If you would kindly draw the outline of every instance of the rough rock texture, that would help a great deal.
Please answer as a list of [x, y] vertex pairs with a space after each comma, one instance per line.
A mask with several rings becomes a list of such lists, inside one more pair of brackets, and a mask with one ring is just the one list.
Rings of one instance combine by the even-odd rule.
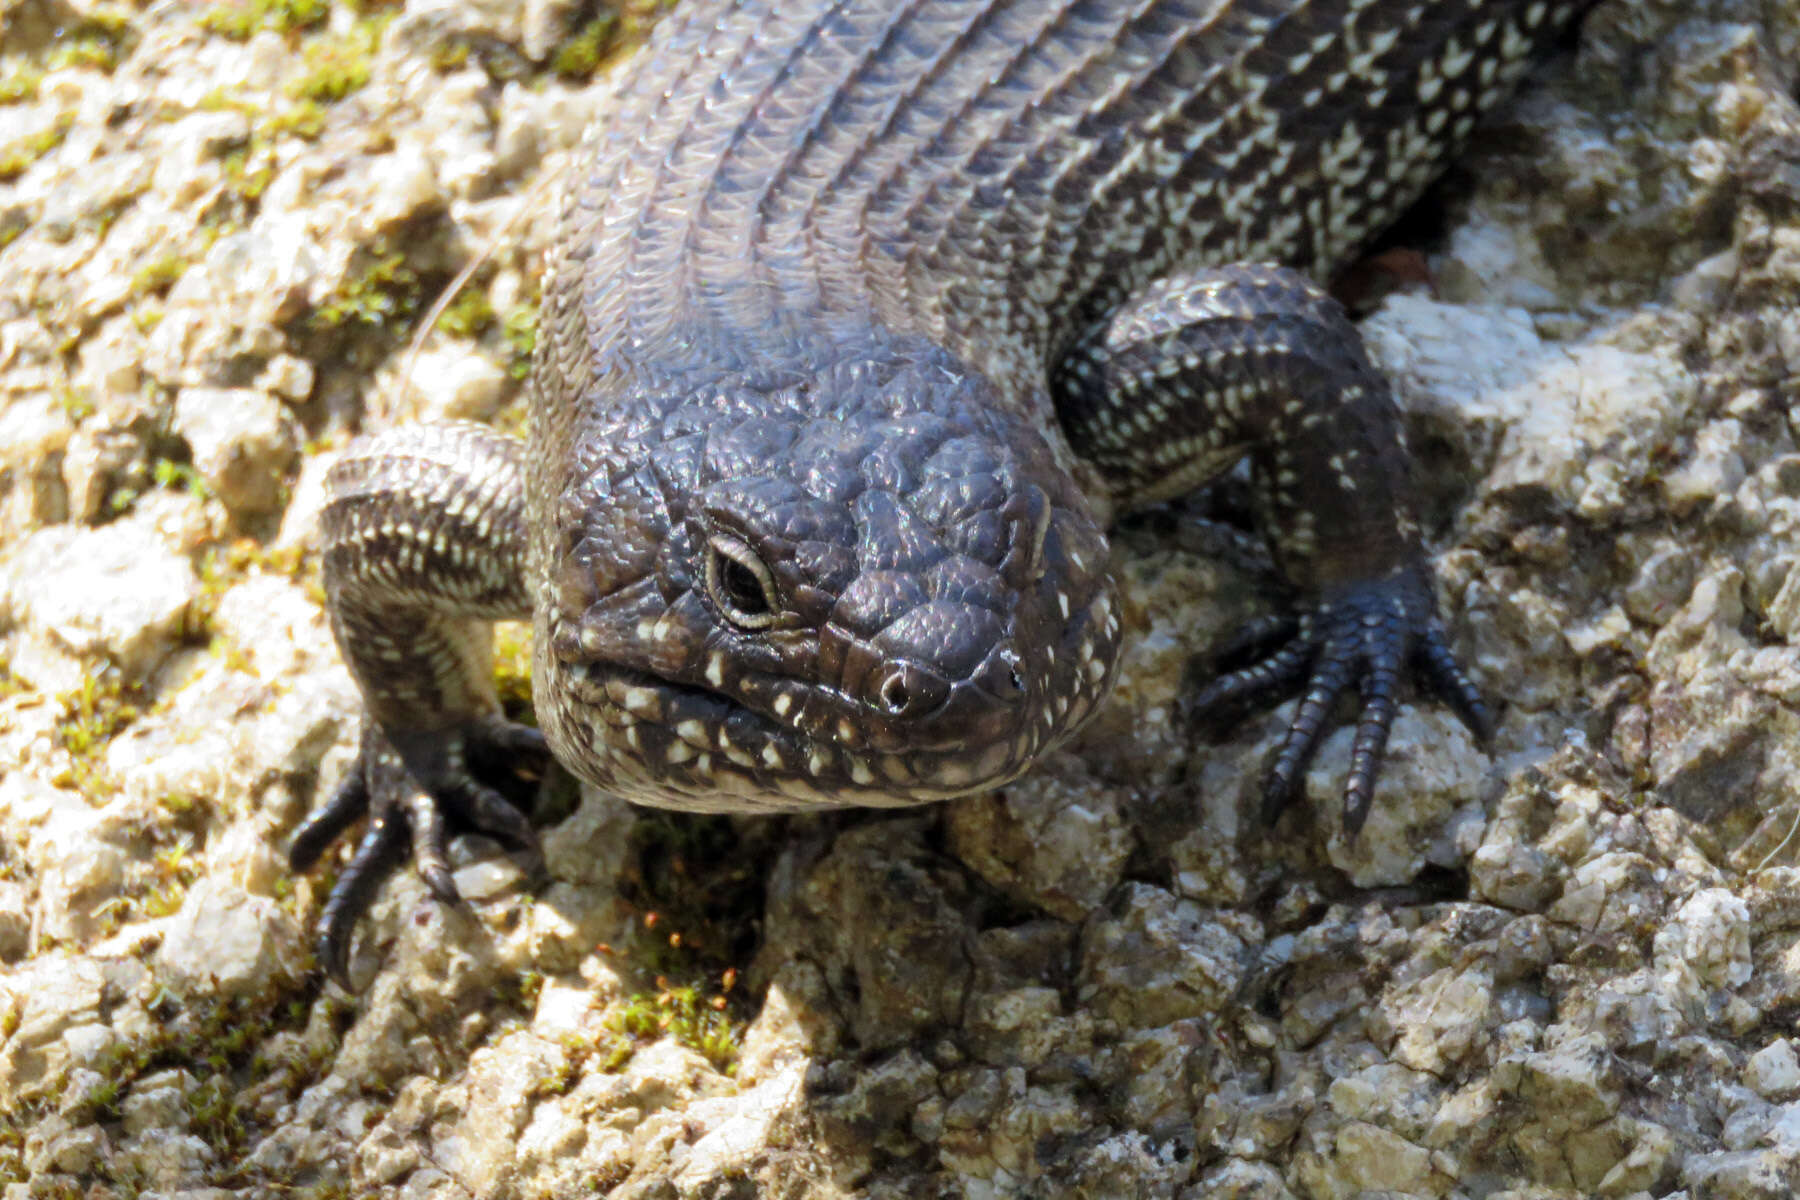
[[[1346, 840], [1335, 816], [1348, 736], [1327, 743], [1302, 804], [1270, 832], [1256, 824], [1256, 780], [1283, 713], [1220, 734], [1186, 727], [1192, 665], [1270, 597], [1242, 538], [1183, 509], [1135, 518], [1117, 537], [1137, 631], [1117, 696], [1078, 744], [1006, 793], [929, 811], [783, 821], [706, 821], [546, 796], [548, 880], [532, 881], [485, 843], [458, 849], [466, 910], [439, 909], [410, 876], [388, 887], [358, 945], [359, 995], [320, 985], [304, 947], [328, 876], [289, 878], [284, 840], [347, 762], [357, 705], [320, 613], [312, 528], [323, 464], [351, 432], [425, 414], [518, 419], [517, 386], [553, 191], [596, 107], [587, 80], [644, 16], [609, 23], [575, 0], [120, 5], [92, 0], [0, 0], [0, 1059], [0, 1179], [6, 1197], [984, 1196], [1326, 1198], [1788, 1197], [1800, 1190], [1800, 580], [1800, 0], [1602, 0], [1574, 46], [1489, 127], [1397, 243], [1424, 252], [1432, 287], [1386, 297], [1363, 325], [1410, 411], [1455, 640], [1505, 714], [1487, 754], [1430, 702], [1404, 709], [1369, 827]], [[414, 358], [406, 345], [437, 293], [484, 250], [491, 252]]]

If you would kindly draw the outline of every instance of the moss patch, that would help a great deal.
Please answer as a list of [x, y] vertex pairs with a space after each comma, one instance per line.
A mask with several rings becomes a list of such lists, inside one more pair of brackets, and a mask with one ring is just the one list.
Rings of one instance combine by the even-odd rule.
[[73, 788], [89, 800], [102, 799], [116, 788], [103, 763], [104, 753], [112, 738], [137, 719], [141, 710], [135, 690], [126, 688], [115, 668], [106, 667], [88, 674], [79, 686], [57, 697], [62, 712], [54, 731], [55, 744], [68, 755], [69, 765], [51, 778], [55, 786]]
[[130, 14], [123, 6], [99, 5], [90, 10], [78, 21], [59, 32], [45, 57], [45, 65], [51, 70], [79, 67], [93, 68], [110, 73], [136, 40], [130, 24]]
[[421, 296], [420, 279], [401, 253], [384, 240], [358, 252], [358, 262], [339, 289], [314, 310], [309, 322], [316, 330], [331, 330], [351, 323], [379, 329], [408, 321], [419, 312]]
[[608, 13], [597, 17], [586, 24], [572, 37], [559, 46], [551, 61], [551, 65], [556, 74], [566, 79], [583, 80], [590, 79], [600, 65], [617, 47], [620, 37], [622, 23], [616, 14]]
[[641, 42], [658, 19], [674, 7], [674, 0], [622, 0], [585, 22], [555, 48], [549, 60], [550, 70], [559, 77], [574, 82], [584, 82]]
[[23, 59], [0, 60], [0, 105], [21, 103], [35, 99], [44, 73], [41, 68]]
[[197, 21], [204, 30], [235, 40], [245, 41], [264, 29], [288, 35], [324, 23], [330, 16], [331, 0], [233, 0], [209, 6], [200, 13]]
[[17, 139], [0, 147], [0, 182], [9, 182], [16, 179], [39, 160], [62, 144], [75, 119], [72, 113], [63, 113], [58, 116], [53, 125], [37, 133]]
[[190, 264], [184, 256], [177, 254], [168, 254], [153, 260], [134, 273], [131, 287], [134, 295], [159, 294], [165, 292], [178, 280]]
[[335, 103], [365, 86], [370, 78], [373, 57], [389, 18], [383, 15], [359, 20], [342, 34], [324, 35], [308, 42], [303, 48], [304, 74], [289, 85], [287, 92], [293, 99], [321, 103]]
[[656, 989], [631, 995], [614, 1004], [602, 1018], [603, 1027], [625, 1039], [611, 1047], [605, 1068], [614, 1071], [629, 1059], [637, 1047], [668, 1036], [705, 1057], [716, 1069], [729, 1076], [735, 1073], [745, 1022], [731, 1013], [730, 999], [724, 990], [708, 996], [696, 987], [675, 985], [659, 977]]
[[536, 305], [520, 305], [509, 311], [504, 319], [503, 333], [512, 350], [508, 366], [509, 373], [515, 380], [523, 380], [529, 373], [537, 342], [538, 312]]
[[[25, 1181], [24, 1145], [27, 1132], [46, 1111], [59, 1111], [76, 1125], [90, 1123], [110, 1127], [118, 1138], [124, 1100], [135, 1082], [152, 1073], [172, 1068], [185, 1072], [195, 1084], [185, 1097], [190, 1130], [218, 1152], [204, 1182], [217, 1188], [280, 1182], [282, 1195], [308, 1195], [243, 1164], [258, 1121], [326, 1074], [348, 1018], [347, 1005], [326, 997], [311, 1003], [276, 993], [224, 1002], [208, 997], [186, 998], [164, 989], [148, 1002], [154, 1032], [146, 1037], [119, 1042], [90, 1065], [100, 1080], [71, 1081], [67, 1076], [47, 1081], [34, 1102], [17, 1111], [0, 1113], [0, 1183]], [[106, 1154], [91, 1175], [77, 1181], [70, 1175], [32, 1179], [31, 1196], [136, 1196], [151, 1185], [135, 1169]]]
[[472, 279], [451, 303], [445, 307], [436, 324], [438, 330], [451, 336], [463, 338], [478, 337], [495, 323], [496, 315], [484, 287]]

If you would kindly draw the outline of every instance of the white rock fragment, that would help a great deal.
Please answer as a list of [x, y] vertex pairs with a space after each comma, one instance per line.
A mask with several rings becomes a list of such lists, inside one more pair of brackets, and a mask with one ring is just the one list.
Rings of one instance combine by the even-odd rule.
[[1688, 971], [1709, 987], [1739, 987], [1748, 982], [1752, 974], [1749, 910], [1744, 900], [1724, 888], [1706, 888], [1691, 896], [1655, 934], [1654, 953], [1659, 971]]
[[0, 404], [0, 526], [20, 532], [68, 518], [68, 497], [59, 467], [74, 426], [66, 409], [49, 395], [19, 397]]
[[1096, 785], [1076, 772], [1073, 779], [1046, 773], [1022, 780], [1002, 791], [951, 806], [947, 819], [951, 847], [958, 856], [997, 888], [1069, 920], [1081, 920], [1094, 909], [1122, 878], [1131, 843], [1121, 812], [1121, 795]]
[[266, 392], [254, 389], [185, 388], [176, 396], [174, 429], [192, 448], [194, 466], [210, 490], [234, 514], [255, 515], [273, 510], [283, 498], [286, 475], [297, 453], [292, 422], [283, 406]]
[[118, 665], [130, 679], [145, 675], [170, 651], [170, 642], [199, 594], [199, 582], [189, 561], [127, 519], [94, 530], [54, 525], [28, 537], [6, 556], [0, 576], [0, 622], [8, 615], [28, 629], [54, 639], [62, 649], [87, 661], [109, 661]]
[[406, 382], [406, 394], [415, 406], [418, 419], [426, 421], [453, 420], [457, 419], [483, 421], [491, 419], [516, 387], [516, 382], [481, 350], [463, 344], [443, 346], [421, 352], [413, 362], [410, 376]]
[[407, 143], [368, 164], [368, 177], [372, 185], [369, 202], [364, 207], [363, 219], [373, 231], [397, 226], [440, 201], [439, 184], [433, 162], [419, 145]]
[[159, 967], [175, 982], [198, 993], [228, 996], [260, 994], [277, 982], [298, 977], [300, 932], [292, 915], [270, 898], [248, 894], [232, 885], [207, 878], [196, 884], [171, 922], [156, 956]]
[[1770, 1100], [1789, 1100], [1800, 1092], [1800, 1060], [1790, 1039], [1782, 1038], [1774, 1041], [1751, 1056], [1745, 1064], [1744, 1083], [1759, 1095]]
[[1461, 857], [1440, 835], [1454, 834], [1454, 814], [1465, 811], [1467, 819], [1475, 819], [1486, 772], [1483, 756], [1475, 739], [1455, 716], [1442, 708], [1402, 707], [1395, 723], [1366, 824], [1355, 836], [1343, 828], [1343, 783], [1348, 771], [1356, 731], [1348, 725], [1336, 729], [1321, 747], [1305, 777], [1306, 794], [1322, 827], [1330, 832], [1329, 852], [1332, 862], [1360, 887], [1402, 884], [1414, 878], [1429, 861], [1450, 867]]
[[121, 1105], [122, 1126], [128, 1137], [152, 1130], [185, 1129], [190, 1119], [190, 1097], [195, 1087], [195, 1079], [184, 1069], [171, 1069], [144, 1076], [136, 1081]]
[[1686, 464], [1662, 477], [1663, 493], [1670, 507], [1677, 512], [1730, 496], [1744, 481], [1746, 470], [1742, 453], [1744, 434], [1740, 422], [1731, 418], [1708, 423], [1695, 435], [1694, 454]]
[[255, 381], [255, 388], [276, 395], [291, 403], [301, 403], [308, 399], [312, 391], [316, 375], [313, 365], [306, 359], [290, 354], [279, 354], [270, 360]]
[[1081, 998], [1096, 1014], [1127, 1027], [1157, 1026], [1210, 1012], [1231, 994], [1244, 970], [1248, 917], [1209, 909], [1145, 884], [1127, 883], [1110, 911], [1091, 918], [1083, 939], [1079, 986]]

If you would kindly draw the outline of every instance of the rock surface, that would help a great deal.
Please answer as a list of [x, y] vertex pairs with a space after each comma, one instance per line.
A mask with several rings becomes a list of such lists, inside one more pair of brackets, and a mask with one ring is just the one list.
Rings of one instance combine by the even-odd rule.
[[[1404, 707], [1368, 828], [1345, 839], [1336, 816], [1350, 739], [1334, 735], [1273, 833], [1258, 825], [1256, 783], [1283, 711], [1209, 741], [1185, 726], [1190, 665], [1269, 601], [1242, 539], [1179, 510], [1133, 518], [1116, 535], [1137, 633], [1115, 698], [1074, 747], [1005, 793], [925, 812], [737, 822], [643, 813], [599, 796], [543, 798], [549, 879], [537, 887], [487, 844], [457, 847], [465, 911], [437, 907], [411, 875], [390, 884], [360, 938], [356, 996], [318, 982], [304, 948], [332, 869], [292, 879], [282, 852], [295, 823], [339, 778], [355, 740], [356, 701], [319, 608], [314, 531], [322, 466], [351, 433], [422, 415], [519, 420], [518, 385], [555, 190], [596, 110], [591, 82], [648, 17], [601, 18], [571, 1], [153, 5], [0, 0], [0, 963], [0, 1196], [25, 1197], [984, 1196], [1326, 1198], [1792, 1197], [1800, 1184], [1800, 449], [1800, 0], [1601, 0], [1578, 39], [1490, 123], [1401, 243], [1423, 248], [1435, 288], [1387, 297], [1363, 325], [1408, 410], [1454, 639], [1504, 713], [1488, 754], [1429, 701]], [[407, 344], [443, 286], [485, 254], [416, 357]]]

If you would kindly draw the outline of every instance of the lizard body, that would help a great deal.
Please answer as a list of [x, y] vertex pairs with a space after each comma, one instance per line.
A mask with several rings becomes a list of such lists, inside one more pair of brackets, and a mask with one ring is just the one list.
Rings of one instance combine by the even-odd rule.
[[[1247, 457], [1275, 560], [1307, 604], [1269, 657], [1206, 688], [1201, 708], [1296, 691], [1303, 696], [1266, 786], [1272, 806], [1289, 796], [1339, 694], [1354, 686], [1363, 699], [1345, 805], [1352, 826], [1366, 811], [1404, 669], [1415, 665], [1479, 730], [1488, 713], [1446, 648], [1413, 515], [1399, 415], [1354, 326], [1317, 284], [1408, 204], [1579, 5], [1578, 0], [689, 0], [612, 83], [613, 103], [553, 243], [525, 445], [470, 426], [391, 431], [357, 443], [332, 475], [324, 570], [335, 634], [370, 706], [359, 768], [298, 834], [291, 857], [303, 867], [364, 811], [371, 824], [325, 909], [322, 959], [341, 978], [355, 920], [408, 847], [435, 893], [453, 899], [443, 839], [465, 826], [532, 845], [529, 823], [490, 786], [507, 757], [552, 755], [581, 778], [643, 804], [730, 811], [929, 802], [1005, 783], [1076, 730], [1112, 684], [1122, 620], [1103, 529], [1116, 512], [1179, 494]], [[535, 624], [534, 696], [544, 738], [498, 718], [488, 677], [488, 623], [529, 613]]]

